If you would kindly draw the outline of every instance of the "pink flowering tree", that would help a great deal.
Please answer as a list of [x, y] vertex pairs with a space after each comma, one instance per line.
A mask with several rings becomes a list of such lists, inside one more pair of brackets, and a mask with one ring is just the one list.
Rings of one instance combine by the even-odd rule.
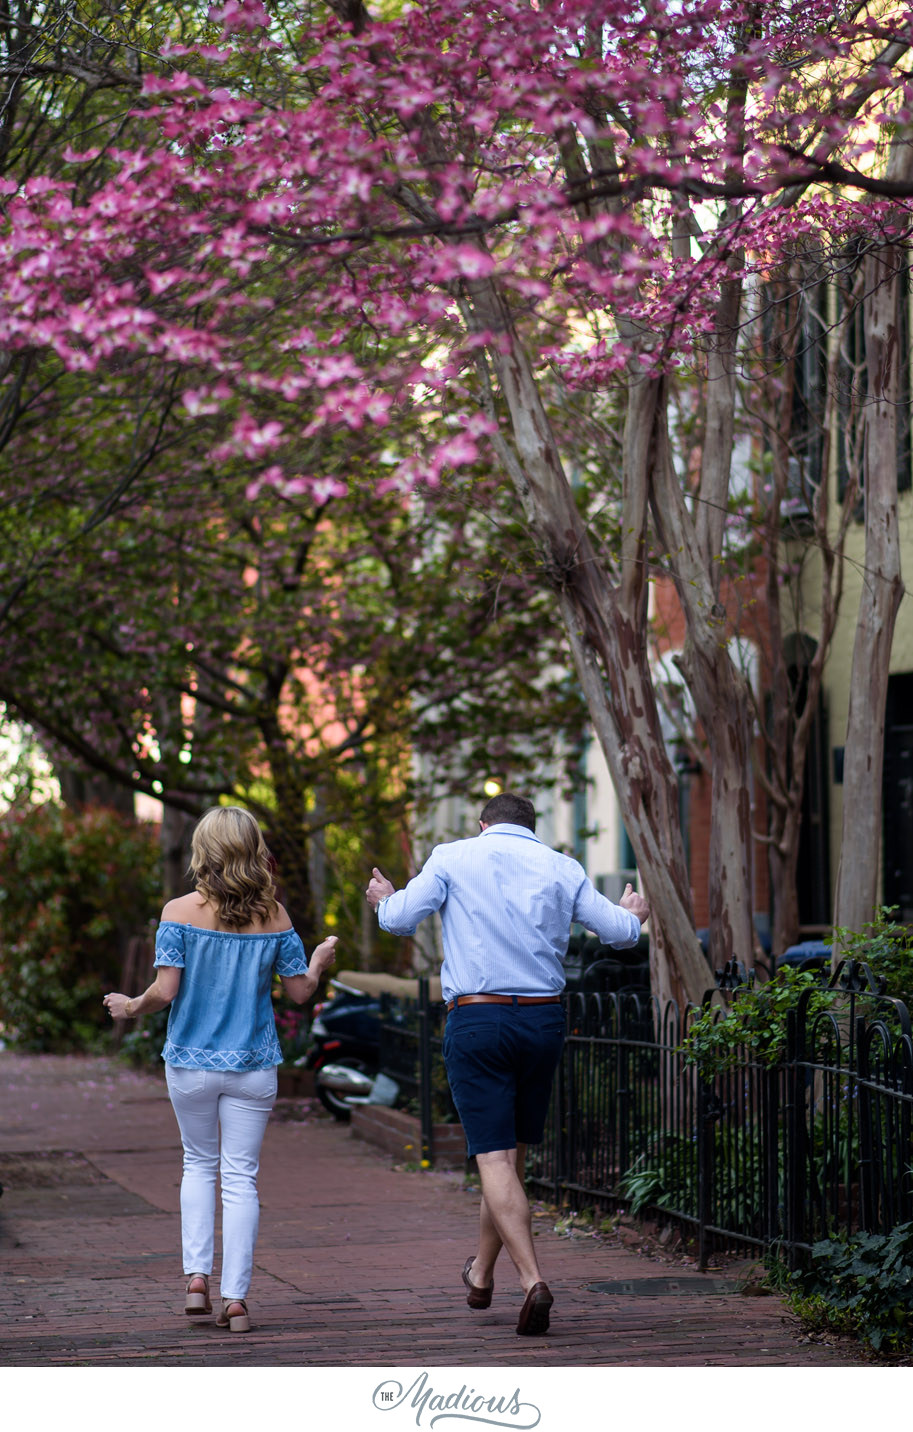
[[[707, 744], [713, 787], [711, 951], [714, 964], [750, 950], [752, 819], [746, 794], [752, 744], [752, 695], [731, 650], [723, 593], [731, 502], [757, 502], [773, 522], [781, 508], [733, 479], [742, 349], [759, 293], [808, 259], [820, 284], [860, 241], [872, 250], [866, 322], [877, 327], [876, 301], [896, 280], [891, 260], [906, 232], [909, 14], [902, 6], [847, 12], [818, 0], [767, 7], [721, 0], [644, 7], [573, 0], [372, 9], [343, 0], [318, 13], [282, 0], [232, 0], [201, 15], [149, 7], [144, 42], [111, 40], [101, 87], [125, 96], [120, 125], [72, 140], [60, 159], [3, 180], [5, 227], [0, 257], [11, 390], [38, 353], [70, 374], [114, 374], [145, 363], [188, 414], [222, 416], [208, 461], [246, 467], [251, 502], [266, 490], [314, 504], [357, 488], [345, 461], [330, 475], [306, 460], [307, 444], [337, 432], [344, 447], [367, 430], [385, 434], [387, 460], [370, 482], [377, 499], [468, 479], [484, 461], [508, 483], [532, 545], [538, 584], [552, 593], [651, 902], [654, 992], [684, 1000], [701, 996], [708, 972], [694, 933], [674, 774], [665, 748], [648, 658], [648, 581], [660, 571], [674, 582], [688, 633], [680, 661]], [[883, 573], [872, 616], [889, 640], [901, 579], [888, 545], [891, 513], [869, 455], [864, 473], [873, 561]], [[608, 474], [597, 447], [576, 451], [581, 415], [618, 433], [618, 469]], [[683, 392], [703, 434], [695, 462], [683, 469], [675, 403]], [[879, 339], [878, 392], [888, 405], [897, 347]], [[869, 739], [855, 707], [848, 739], [848, 771]], [[884, 669], [884, 640], [873, 655], [860, 646], [860, 682]], [[795, 821], [779, 829], [787, 880]], [[73, 82], [76, 63], [65, 55], [57, 63]]]
[[[281, 381], [313, 310], [313, 285], [294, 256], [280, 257], [236, 285], [233, 303], [212, 319], [225, 346], [259, 364], [256, 389], [214, 378], [205, 352], [155, 353], [138, 344], [76, 362], [37, 346], [10, 357], [1, 524], [4, 642], [0, 682], [6, 704], [38, 725], [56, 752], [113, 783], [162, 797], [166, 807], [165, 848], [174, 847], [177, 878], [187, 864], [179, 827], [222, 794], [243, 797], [268, 824], [291, 905], [306, 923], [313, 903], [348, 901], [352, 841], [335, 833], [342, 823], [371, 831], [367, 844], [395, 870], [406, 864], [398, 829], [403, 810], [423, 797], [412, 760], [424, 754], [438, 790], [476, 789], [484, 774], [539, 766], [543, 742], [577, 740], [583, 708], [562, 674], [566, 660], [524, 556], [528, 541], [498, 487], [475, 461], [458, 492], [443, 481], [410, 496], [389, 480], [390, 468], [428, 442], [421, 408], [392, 435], [380, 421], [327, 424], [317, 419], [326, 386], [353, 372], [357, 342], [336, 341], [309, 383], [297, 381], [293, 425]], [[79, 168], [88, 203], [106, 183], [102, 155]], [[266, 458], [283, 427], [289, 476], [279, 484]], [[469, 438], [448, 422], [446, 440], [467, 455]], [[110, 70], [111, 87], [137, 88], [121, 68]], [[358, 931], [361, 902], [336, 916]]]
[[[8, 443], [7, 496], [0, 549], [19, 589], [11, 606], [0, 664], [2, 699], [41, 730], [55, 751], [120, 786], [160, 797], [168, 811], [191, 818], [225, 794], [246, 801], [268, 826], [291, 907], [307, 929], [314, 905], [345, 899], [349, 837], [337, 841], [338, 826], [385, 832], [382, 845], [391, 868], [403, 870], [405, 853], [396, 844], [402, 812], [424, 794], [412, 762], [425, 754], [438, 790], [476, 789], [483, 774], [534, 766], [543, 740], [562, 732], [573, 745], [583, 719], [580, 699], [563, 678], [563, 657], [542, 594], [525, 573], [526, 534], [485, 472], [474, 473], [475, 506], [443, 484], [431, 492], [376, 494], [384, 470], [367, 429], [354, 438], [304, 442], [312, 474], [323, 473], [327, 495], [265, 484], [254, 492], [244, 461], [223, 452], [215, 467], [210, 453], [236, 424], [231, 412], [162, 410], [163, 450], [123, 491], [103, 522], [90, 522], [117, 468], [128, 469], [136, 429], [116, 421], [124, 395], [116, 389], [115, 421], [104, 421], [111, 394], [71, 374], [31, 410], [35, 424], [56, 437], [56, 454], [79, 431], [94, 437], [76, 444], [80, 471], [35, 472], [38, 443], [30, 422]], [[358, 932], [360, 906], [336, 911], [343, 929]], [[141, 367], [130, 365], [128, 385], [140, 401]], [[351, 470], [351, 493], [339, 493], [338, 470]], [[63, 390], [76, 382], [80, 396], [63, 405]]]

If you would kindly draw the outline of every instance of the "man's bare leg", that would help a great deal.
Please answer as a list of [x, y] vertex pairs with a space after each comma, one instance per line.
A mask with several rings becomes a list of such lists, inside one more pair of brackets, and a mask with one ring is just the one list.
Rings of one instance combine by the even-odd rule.
[[471, 1281], [477, 1287], [487, 1287], [492, 1281], [495, 1262], [502, 1246], [506, 1248], [518, 1272], [524, 1292], [528, 1292], [541, 1278], [531, 1232], [531, 1213], [522, 1177], [525, 1168], [526, 1146], [518, 1143], [517, 1148], [476, 1155], [482, 1187], [479, 1248], [470, 1271]]
[[[473, 1262], [471, 1273], [471, 1281], [478, 1286], [487, 1287], [492, 1283], [495, 1263], [503, 1246], [502, 1240], [492, 1219], [483, 1193], [480, 1205], [480, 1226], [478, 1251]], [[518, 1142], [515, 1153], [514, 1166], [522, 1186], [524, 1180], [527, 1145]]]

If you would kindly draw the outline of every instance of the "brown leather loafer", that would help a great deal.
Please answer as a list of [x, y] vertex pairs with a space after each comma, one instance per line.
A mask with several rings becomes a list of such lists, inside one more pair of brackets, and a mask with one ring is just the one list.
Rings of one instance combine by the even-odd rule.
[[527, 1295], [520, 1314], [516, 1330], [517, 1334], [533, 1336], [544, 1334], [549, 1326], [550, 1308], [554, 1300], [546, 1283], [541, 1281], [534, 1284]]
[[467, 1260], [462, 1271], [462, 1279], [468, 1290], [466, 1301], [469, 1307], [479, 1310], [488, 1308], [491, 1304], [494, 1285], [493, 1281], [486, 1287], [481, 1287], [472, 1283], [469, 1276], [469, 1271], [474, 1261], [474, 1256], [470, 1256]]

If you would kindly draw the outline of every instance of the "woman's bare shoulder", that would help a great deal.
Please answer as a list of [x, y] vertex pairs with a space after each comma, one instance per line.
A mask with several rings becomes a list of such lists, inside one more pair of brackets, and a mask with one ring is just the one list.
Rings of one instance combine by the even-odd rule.
[[207, 904], [196, 891], [167, 902], [163, 908], [161, 917], [162, 921], [168, 921], [198, 925], [206, 923]]
[[278, 904], [275, 912], [269, 920], [250, 925], [239, 930], [230, 929], [220, 922], [217, 912], [198, 893], [194, 892], [168, 902], [163, 909], [161, 919], [205, 929], [220, 930], [226, 933], [259, 934], [279, 933], [292, 927], [286, 908]]
[[277, 902], [277, 907], [275, 912], [271, 919], [262, 926], [264, 933], [276, 933], [281, 932], [290, 928], [292, 923], [286, 909], [282, 905]]

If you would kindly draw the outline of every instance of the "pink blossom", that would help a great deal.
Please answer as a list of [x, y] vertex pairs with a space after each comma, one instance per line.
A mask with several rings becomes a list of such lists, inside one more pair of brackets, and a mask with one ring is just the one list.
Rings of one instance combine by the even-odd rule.
[[64, 149], [63, 154], [63, 159], [69, 163], [80, 163], [89, 162], [97, 158], [102, 151], [100, 147], [96, 147], [83, 151], [76, 151], [71, 145], [67, 145]]
[[215, 23], [221, 23], [224, 36], [240, 30], [253, 31], [269, 24], [269, 14], [260, 0], [227, 0], [221, 4], [212, 6], [208, 12], [208, 18]]
[[481, 278], [489, 276], [493, 271], [495, 266], [492, 257], [482, 249], [470, 244], [450, 244], [435, 255], [430, 266], [430, 273], [436, 281], [445, 281], [454, 277]]

